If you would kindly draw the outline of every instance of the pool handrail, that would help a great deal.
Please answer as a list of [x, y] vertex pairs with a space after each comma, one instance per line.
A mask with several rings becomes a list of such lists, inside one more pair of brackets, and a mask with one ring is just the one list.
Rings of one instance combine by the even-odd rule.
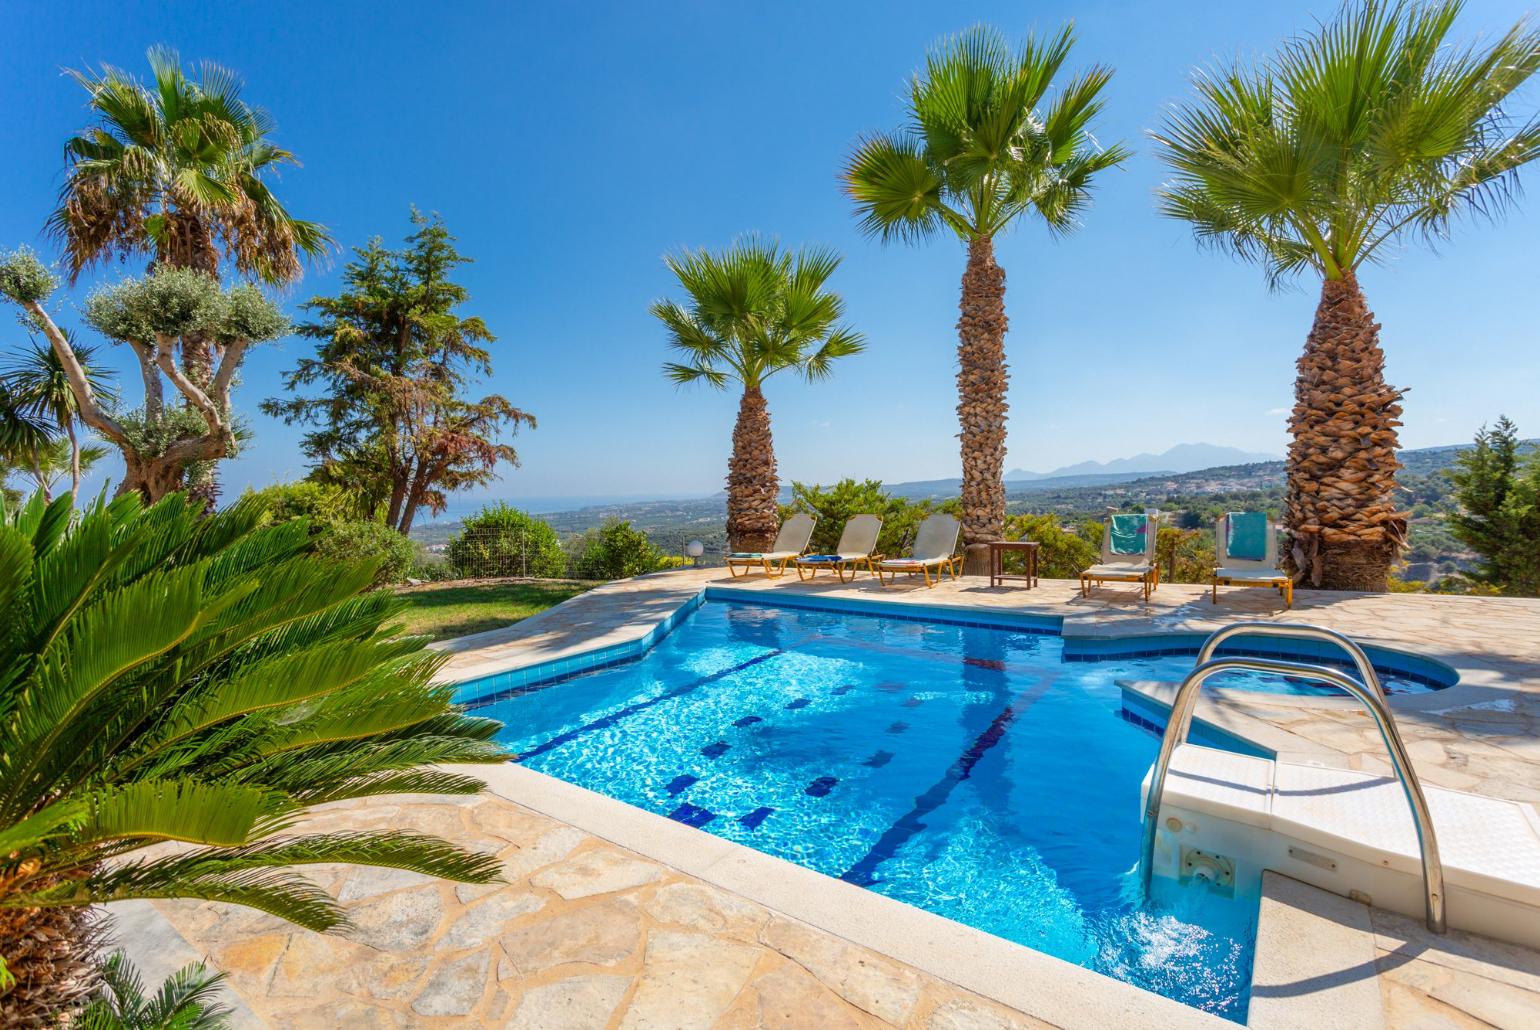
[[1142, 888], [1148, 897], [1152, 873], [1160, 807], [1169, 767], [1177, 747], [1186, 741], [1201, 686], [1213, 675], [1231, 670], [1249, 670], [1320, 680], [1343, 690], [1367, 707], [1385, 743], [1394, 770], [1408, 800], [1419, 845], [1425, 892], [1426, 924], [1431, 931], [1442, 934], [1446, 929], [1443, 869], [1427, 801], [1383, 693], [1337, 669], [1300, 662], [1248, 657], [1211, 658], [1213, 647], [1233, 630], [1257, 632], [1257, 624], [1247, 623], [1224, 628], [1211, 636], [1200, 652], [1200, 661], [1178, 687], [1153, 771], [1145, 805], [1140, 862]]
[[1361, 681], [1372, 689], [1382, 699], [1387, 696], [1373, 664], [1359, 644], [1343, 634], [1321, 627], [1297, 623], [1277, 623], [1262, 621], [1248, 621], [1229, 624], [1211, 634], [1200, 648], [1195, 665], [1201, 665], [1213, 658], [1214, 653], [1221, 644], [1233, 637], [1251, 635], [1320, 640], [1336, 644], [1346, 651], [1356, 667]]

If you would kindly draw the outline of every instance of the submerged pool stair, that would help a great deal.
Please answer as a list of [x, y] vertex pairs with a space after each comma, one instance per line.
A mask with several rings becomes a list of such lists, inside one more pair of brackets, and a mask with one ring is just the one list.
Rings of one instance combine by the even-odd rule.
[[[1344, 636], [1313, 626], [1239, 622], [1217, 631], [1204, 643], [1195, 665], [1176, 692], [1156, 760], [1146, 780], [1140, 870], [1146, 892], [1153, 876], [1211, 878], [1215, 858], [1232, 863], [1237, 875], [1251, 879], [1268, 869], [1357, 900], [1426, 919], [1429, 929], [1441, 933], [1449, 926], [1540, 948], [1540, 819], [1530, 805], [1421, 785], [1372, 666], [1361, 647]], [[1373, 717], [1386, 746], [1395, 779], [1279, 757], [1265, 759], [1188, 744], [1187, 739], [1200, 689], [1209, 677], [1238, 668], [1308, 678], [1334, 685], [1360, 701]], [[1295, 637], [1330, 641], [1348, 653], [1359, 675], [1305, 662], [1212, 655], [1224, 641], [1239, 636]]]

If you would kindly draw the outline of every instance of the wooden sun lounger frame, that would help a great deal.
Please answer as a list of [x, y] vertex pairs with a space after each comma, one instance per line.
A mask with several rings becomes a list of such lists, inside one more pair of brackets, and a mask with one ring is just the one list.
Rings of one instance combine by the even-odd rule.
[[[905, 563], [900, 567], [879, 562], [874, 567], [880, 584], [885, 587], [896, 581], [898, 573], [905, 573], [911, 576], [917, 573], [923, 574], [928, 588], [942, 581], [943, 571], [949, 574], [953, 580], [958, 579], [963, 561], [963, 556], [955, 554], [949, 557], [924, 561], [896, 560]], [[883, 580], [883, 571], [891, 573], [891, 579]], [[930, 574], [933, 568], [937, 571], [934, 580]]]
[[1222, 577], [1217, 575], [1217, 569], [1212, 577], [1212, 588], [1211, 603], [1217, 604], [1219, 586], [1256, 587], [1270, 587], [1278, 590], [1284, 601], [1286, 611], [1292, 608], [1294, 583], [1292, 577], [1281, 573], [1275, 576], [1255, 576], [1243, 578]]
[[[791, 555], [784, 558], [772, 559], [764, 557], [748, 558], [727, 558], [726, 562], [729, 573], [734, 578], [744, 578], [751, 574], [755, 568], [761, 568], [768, 578], [778, 578], [783, 575], [790, 564], [798, 559], [801, 555]], [[736, 566], [743, 566], [744, 572], [734, 571]]]
[[1103, 572], [1091, 573], [1089, 569], [1078, 574], [1082, 597], [1088, 597], [1093, 583], [1098, 587], [1107, 582], [1142, 583], [1144, 600], [1148, 601], [1154, 589], [1158, 588], [1160, 581], [1159, 561], [1153, 561], [1147, 571], [1137, 573], [1133, 572]]
[[[816, 578], [817, 572], [821, 569], [829, 569], [837, 574], [841, 583], [854, 582], [857, 574], [863, 567], [872, 575], [880, 577], [876, 565], [885, 559], [879, 552], [835, 561], [807, 561], [805, 556], [799, 556], [792, 561], [801, 581], [810, 581]], [[845, 578], [848, 570], [850, 579]]]

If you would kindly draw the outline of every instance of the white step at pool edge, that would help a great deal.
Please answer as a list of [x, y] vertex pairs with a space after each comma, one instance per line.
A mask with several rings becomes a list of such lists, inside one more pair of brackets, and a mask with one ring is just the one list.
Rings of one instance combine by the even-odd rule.
[[[1255, 874], [1266, 868], [1341, 894], [1420, 918], [1424, 909], [1420, 855], [1409, 805], [1398, 781], [1351, 770], [1242, 755], [1186, 743], [1174, 753], [1159, 816], [1155, 864], [1157, 875], [1175, 876], [1182, 848], [1195, 848], [1235, 859], [1238, 874]], [[1444, 867], [1447, 918], [1450, 926], [1540, 948], [1540, 814], [1530, 805], [1423, 784]], [[1148, 791], [1150, 776], [1146, 774], [1141, 797]]]

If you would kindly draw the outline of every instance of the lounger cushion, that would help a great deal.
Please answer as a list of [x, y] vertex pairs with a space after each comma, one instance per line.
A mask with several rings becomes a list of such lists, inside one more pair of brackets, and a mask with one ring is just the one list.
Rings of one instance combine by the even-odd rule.
[[1147, 575], [1153, 571], [1153, 565], [1129, 563], [1127, 564], [1115, 563], [1092, 566], [1079, 574], [1083, 577], [1092, 578], [1099, 576], [1134, 576]]
[[1240, 581], [1271, 582], [1280, 582], [1290, 579], [1288, 575], [1277, 570], [1263, 570], [1228, 568], [1216, 568], [1213, 575], [1217, 579], [1228, 579]]
[[906, 558], [889, 559], [879, 563], [883, 566], [911, 566], [916, 567], [943, 564], [951, 560], [950, 558], [936, 558], [928, 559]]

